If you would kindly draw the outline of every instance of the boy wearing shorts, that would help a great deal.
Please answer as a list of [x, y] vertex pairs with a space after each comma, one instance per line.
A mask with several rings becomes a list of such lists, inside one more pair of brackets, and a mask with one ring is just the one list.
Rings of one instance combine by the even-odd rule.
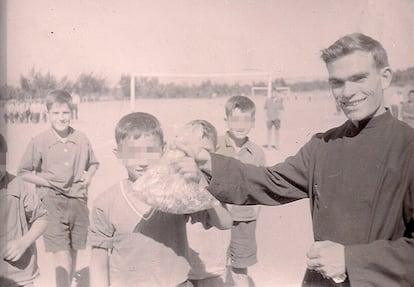
[[[263, 150], [249, 139], [248, 135], [250, 131], [254, 126], [255, 118], [255, 105], [252, 100], [244, 96], [233, 96], [226, 102], [225, 109], [225, 120], [229, 129], [224, 136], [219, 137], [217, 153], [236, 158], [243, 162], [262, 167], [265, 163], [265, 156]], [[260, 207], [258, 206], [246, 206], [228, 205], [229, 210], [233, 218], [233, 225], [231, 231], [231, 239], [229, 249], [232, 271], [232, 276], [235, 286], [249, 286], [248, 267], [254, 265], [257, 261], [257, 247], [255, 234], [256, 230], [256, 222]]]
[[[267, 148], [274, 147], [272, 148], [279, 149], [279, 132], [281, 124], [281, 113], [284, 108], [283, 105], [283, 99], [280, 95], [279, 91], [276, 89], [272, 89], [271, 97], [266, 99], [264, 107], [266, 111], [267, 121], [266, 120], [267, 132]], [[272, 130], [274, 126], [274, 145], [271, 145]]]
[[47, 226], [47, 213], [37, 195], [22, 179], [8, 173], [6, 169], [6, 157], [7, 147], [5, 139], [0, 134], [0, 217], [2, 221], [0, 228], [0, 286], [5, 287], [33, 287], [33, 281], [39, 274], [37, 263], [37, 255], [35, 241], [45, 230]]
[[70, 124], [72, 116], [72, 104], [70, 94], [63, 90], [53, 90], [46, 96], [46, 105], [51, 128], [33, 138], [26, 149], [19, 166], [18, 173], [27, 182], [34, 183], [39, 194], [49, 214], [49, 223], [44, 236], [45, 248], [47, 252], [52, 252], [55, 260], [56, 282], [57, 287], [69, 287], [76, 267], [77, 251], [86, 247], [87, 230], [89, 223], [89, 215], [87, 203], [88, 188], [99, 164], [95, 156], [88, 138], [81, 132], [72, 128]]
[[[189, 249], [186, 230], [187, 215], [168, 213], [154, 208], [133, 196], [133, 192], [139, 192], [139, 186], [135, 186], [136, 180], [143, 176], [149, 168], [160, 160], [164, 152], [164, 141], [163, 132], [159, 122], [154, 116], [146, 113], [136, 112], [124, 116], [118, 123], [115, 130], [115, 139], [118, 147], [113, 152], [126, 168], [128, 177], [97, 196], [91, 214], [91, 223], [88, 235], [88, 243], [92, 248], [90, 270], [90, 287], [159, 286], [163, 287], [180, 286], [192, 286], [187, 279], [190, 268], [189, 259]], [[222, 226], [220, 215], [223, 209], [220, 204], [215, 207], [191, 217], [192, 221], [201, 220], [205, 225]]]

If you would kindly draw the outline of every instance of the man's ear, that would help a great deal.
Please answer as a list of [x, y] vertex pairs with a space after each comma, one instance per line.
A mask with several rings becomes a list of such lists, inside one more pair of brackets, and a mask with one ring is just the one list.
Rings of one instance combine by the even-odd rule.
[[389, 87], [391, 83], [392, 79], [392, 72], [391, 68], [387, 66], [388, 67], [385, 67], [380, 70], [381, 78], [381, 82], [382, 88], [383, 90]]
[[116, 148], [115, 147], [112, 151], [114, 155], [118, 158], [119, 152], [118, 154], [118, 149]]

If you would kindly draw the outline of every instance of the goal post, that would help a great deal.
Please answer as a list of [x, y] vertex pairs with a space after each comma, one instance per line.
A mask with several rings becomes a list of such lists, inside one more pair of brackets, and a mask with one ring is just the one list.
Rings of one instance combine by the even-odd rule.
[[[139, 88], [139, 80], [146, 79], [156, 79], [156, 82], [167, 86], [172, 83], [177, 85], [190, 87], [193, 89], [197, 89], [197, 85], [203, 85], [203, 83], [209, 83], [214, 86], [220, 84], [249, 86], [249, 91], [247, 95], [255, 96], [256, 91], [264, 91], [268, 97], [270, 97], [272, 86], [272, 78], [270, 72], [238, 72], [234, 73], [190, 73], [131, 73], [130, 84], [130, 107], [131, 111], [135, 111], [135, 104], [137, 96], [137, 84]], [[258, 80], [259, 80], [260, 85], [256, 85]], [[144, 97], [149, 95], [140, 95]]]

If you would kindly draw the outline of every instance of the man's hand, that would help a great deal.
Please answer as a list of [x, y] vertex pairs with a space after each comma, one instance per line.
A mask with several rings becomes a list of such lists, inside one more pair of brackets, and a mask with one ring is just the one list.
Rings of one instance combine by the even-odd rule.
[[29, 245], [22, 238], [20, 239], [12, 240], [8, 242], [3, 254], [3, 258], [8, 261], [15, 261], [19, 260], [24, 253], [28, 247]]
[[182, 151], [186, 155], [192, 157], [197, 162], [202, 164], [210, 159], [209, 150], [214, 149], [210, 145], [210, 141], [203, 139], [203, 130], [197, 127], [195, 128], [191, 126], [185, 126], [181, 132], [177, 134], [170, 144], [170, 148], [173, 150], [178, 150]]
[[346, 278], [345, 271], [346, 273], [345, 259], [344, 246], [338, 243], [330, 241], [320, 241], [313, 244], [307, 254], [308, 259], [307, 262], [308, 269], [315, 270], [321, 273], [323, 276], [338, 280], [342, 279], [342, 281]]
[[170, 165], [173, 167], [176, 172], [180, 173], [183, 177], [187, 179], [192, 180], [198, 183], [200, 180], [202, 176], [201, 171], [200, 171], [198, 166], [194, 159], [192, 157], [184, 156], [186, 157], [181, 157], [174, 159], [170, 161]]

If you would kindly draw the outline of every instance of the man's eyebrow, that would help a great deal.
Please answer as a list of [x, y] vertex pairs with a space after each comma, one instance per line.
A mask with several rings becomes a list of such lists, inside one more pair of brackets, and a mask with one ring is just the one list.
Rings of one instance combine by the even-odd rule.
[[369, 72], [363, 72], [355, 74], [354, 74], [345, 78], [341, 78], [329, 77], [328, 80], [330, 83], [335, 82], [342, 82], [350, 80], [352, 81], [353, 80], [363, 78], [368, 76], [369, 74]]
[[354, 80], [364, 78], [368, 76], [370, 74], [367, 72], [362, 72], [360, 73], [359, 73], [352, 75], [349, 77], [348, 76], [348, 80]]

